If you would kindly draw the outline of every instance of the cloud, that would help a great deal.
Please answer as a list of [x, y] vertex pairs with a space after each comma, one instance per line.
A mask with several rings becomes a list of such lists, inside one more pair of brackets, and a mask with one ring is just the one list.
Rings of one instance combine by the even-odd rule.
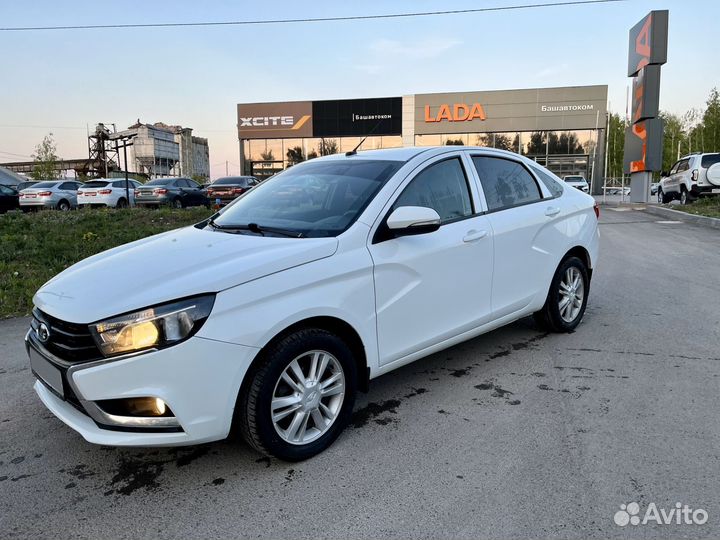
[[369, 46], [371, 51], [381, 57], [386, 59], [390, 58], [399, 59], [424, 59], [437, 58], [449, 50], [461, 44], [461, 41], [453, 39], [427, 39], [414, 42], [402, 42], [383, 38], [373, 41]]

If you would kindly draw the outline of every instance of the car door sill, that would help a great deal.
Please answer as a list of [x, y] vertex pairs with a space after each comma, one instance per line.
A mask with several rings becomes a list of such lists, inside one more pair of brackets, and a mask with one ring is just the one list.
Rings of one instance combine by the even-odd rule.
[[472, 329], [451, 337], [383, 365], [381, 365], [376, 369], [371, 371], [370, 380], [395, 369], [413, 362], [417, 360], [448, 348], [511, 323], [530, 314], [524, 307], [524, 310], [515, 312], [494, 320]]

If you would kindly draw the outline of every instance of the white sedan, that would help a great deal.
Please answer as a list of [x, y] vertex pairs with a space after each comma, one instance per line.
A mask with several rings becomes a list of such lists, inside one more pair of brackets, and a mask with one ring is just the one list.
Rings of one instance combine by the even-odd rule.
[[134, 206], [134, 190], [142, 184], [136, 180], [128, 179], [127, 188], [125, 179], [109, 179], [101, 178], [87, 182], [77, 191], [77, 201], [79, 206], [101, 206], [121, 208], [125, 208], [129, 206]]
[[[544, 329], [569, 333], [579, 325], [587, 303], [591, 277], [598, 258], [598, 211], [593, 199], [522, 156], [494, 149], [444, 147], [391, 149], [329, 156], [298, 164], [254, 188], [204, 222], [118, 247], [72, 266], [45, 284], [34, 297], [34, 315], [26, 343], [39, 397], [51, 411], [90, 442], [106, 445], [140, 446], [193, 444], [226, 438], [234, 424], [251, 447], [286, 460], [303, 460], [329, 447], [349, 421], [357, 391], [367, 391], [369, 380], [420, 358], [532, 314]], [[108, 287], [107, 283], [122, 282], [132, 275], [133, 287]]]

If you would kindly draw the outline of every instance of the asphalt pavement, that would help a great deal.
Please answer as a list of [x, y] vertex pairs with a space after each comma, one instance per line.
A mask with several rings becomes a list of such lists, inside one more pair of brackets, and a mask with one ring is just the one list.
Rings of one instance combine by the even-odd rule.
[[[596, 269], [585, 320], [572, 335], [544, 335], [527, 319], [411, 364], [372, 382], [369, 394], [359, 397], [352, 424], [328, 451], [308, 461], [294, 464], [263, 458], [239, 442], [222, 442], [184, 449], [120, 449], [90, 445], [47, 411], [34, 393], [22, 340], [29, 321], [21, 319], [0, 322], [0, 537], [7, 538], [374, 538], [720, 538], [720, 413], [720, 236], [719, 231], [662, 219], [639, 211], [604, 207], [601, 218], [601, 261]], [[678, 502], [708, 512], [705, 525], [617, 525], [613, 519], [622, 504], [638, 502], [642, 515], [651, 502], [669, 511]]]

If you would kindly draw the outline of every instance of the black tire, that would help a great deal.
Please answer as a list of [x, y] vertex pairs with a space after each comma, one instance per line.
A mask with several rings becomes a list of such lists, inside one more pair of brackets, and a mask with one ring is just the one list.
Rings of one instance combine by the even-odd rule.
[[683, 187], [681, 187], [681, 190], [679, 198], [681, 204], [684, 205], [690, 204], [692, 201], [692, 199], [688, 191]]
[[673, 200], [673, 196], [672, 194], [668, 194], [664, 193], [660, 188], [659, 193], [660, 200], [663, 204], [667, 204], [669, 203]]
[[127, 205], [127, 201], [125, 198], [121, 198], [117, 201], [116, 208], [121, 209], [127, 208], [128, 204]]
[[172, 202], [172, 207], [176, 209], [180, 209], [185, 207], [185, 206], [182, 200], [178, 197], [176, 197]]
[[[556, 271], [551, 282], [550, 288], [544, 305], [542, 309], [534, 314], [534, 318], [537, 324], [544, 330], [559, 333], [563, 333], [572, 332], [579, 324], [583, 317], [586, 307], [590, 289], [590, 281], [587, 267], [583, 261], [577, 257], [568, 257], [561, 262]], [[583, 297], [579, 312], [572, 321], [566, 321], [561, 315], [559, 306], [560, 298], [560, 284], [565, 274], [572, 266], [579, 270], [583, 283]]]
[[57, 209], [61, 211], [68, 211], [72, 208], [70, 204], [67, 200], [63, 199], [64, 200], [59, 201], [57, 205]]
[[[337, 336], [325, 330], [313, 328], [308, 328], [293, 333], [272, 344], [263, 353], [262, 359], [254, 369], [248, 373], [249, 383], [238, 398], [235, 413], [236, 424], [244, 440], [257, 451], [287, 461], [294, 462], [307, 459], [321, 452], [330, 446], [350, 421], [357, 389], [357, 367], [351, 351], [344, 341]], [[337, 416], [326, 432], [318, 438], [306, 444], [294, 444], [287, 442], [278, 434], [272, 421], [270, 407], [275, 387], [283, 372], [293, 360], [304, 353], [315, 350], [327, 351], [335, 357], [342, 367], [345, 378], [345, 391], [343, 401]]]

